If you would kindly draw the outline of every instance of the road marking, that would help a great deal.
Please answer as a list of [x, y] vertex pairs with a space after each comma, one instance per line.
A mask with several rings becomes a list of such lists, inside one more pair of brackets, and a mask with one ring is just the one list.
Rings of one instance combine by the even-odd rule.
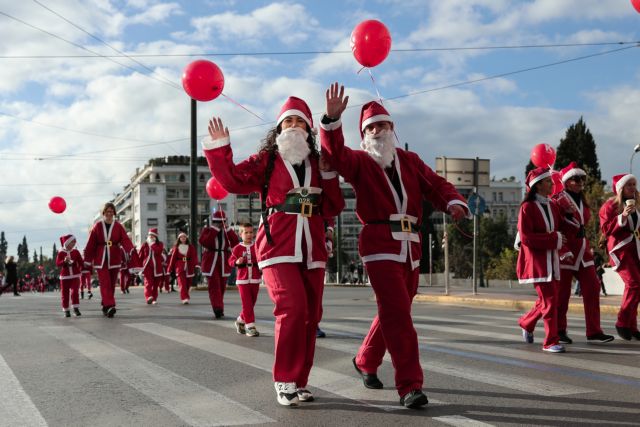
[[42, 327], [43, 330], [105, 369], [121, 380], [174, 414], [191, 426], [217, 426], [255, 424], [273, 422], [274, 420], [239, 403], [112, 344], [96, 338], [74, 327]]
[[489, 424], [457, 415], [447, 416], [435, 417], [431, 419], [441, 422], [448, 425], [459, 427], [465, 427], [469, 426], [480, 427], [485, 427], [493, 426], [493, 424]]
[[4, 358], [0, 354], [0, 427], [28, 426], [47, 426], [47, 423], [35, 405], [25, 391]]

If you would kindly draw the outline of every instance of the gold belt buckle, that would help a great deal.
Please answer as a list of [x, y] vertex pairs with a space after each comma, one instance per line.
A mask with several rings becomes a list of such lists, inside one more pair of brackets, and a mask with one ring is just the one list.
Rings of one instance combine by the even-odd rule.
[[110, 240], [106, 242], [107, 246], [110, 247], [112, 246], [112, 240], [111, 242]]
[[307, 217], [307, 218], [312, 216], [313, 206], [313, 204], [308, 202], [302, 202], [301, 205], [301, 214], [303, 217]]
[[402, 218], [400, 221], [401, 228], [402, 232], [406, 232], [410, 233], [412, 232], [411, 225], [411, 221], [407, 218]]
[[185, 262], [189, 261], [188, 260], [187, 257], [183, 257], [182, 261]]
[[634, 234], [636, 238], [636, 239], [640, 240], [640, 229], [636, 229], [635, 231], [634, 229]]

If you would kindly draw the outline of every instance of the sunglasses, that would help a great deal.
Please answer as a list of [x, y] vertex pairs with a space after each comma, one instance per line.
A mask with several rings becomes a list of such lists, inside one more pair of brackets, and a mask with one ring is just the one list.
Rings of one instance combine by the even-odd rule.
[[586, 177], [584, 176], [578, 176], [570, 178], [570, 180], [577, 182], [584, 182], [586, 181]]

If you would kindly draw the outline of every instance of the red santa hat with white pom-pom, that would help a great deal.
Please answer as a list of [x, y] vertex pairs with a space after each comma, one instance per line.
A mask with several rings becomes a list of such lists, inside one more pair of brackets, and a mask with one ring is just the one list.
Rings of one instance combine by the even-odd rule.
[[561, 170], [561, 179], [563, 183], [572, 178], [578, 176], [586, 176], [586, 172], [583, 169], [579, 168], [576, 162], [572, 162]]
[[76, 239], [74, 235], [70, 234], [66, 235], [64, 235], [60, 237], [60, 240], [62, 247], [67, 247], [64, 245], [68, 242], [70, 243], [75, 241]]
[[549, 168], [541, 167], [537, 167], [529, 172], [526, 178], [525, 184], [528, 192], [532, 189], [535, 184], [544, 179], [551, 177], [551, 172]]
[[276, 126], [279, 126], [286, 117], [293, 116], [301, 117], [308, 125], [311, 133], [316, 134], [317, 130], [313, 126], [313, 120], [311, 111], [306, 102], [298, 97], [291, 96], [284, 103], [277, 117], [277, 121]]
[[390, 115], [386, 109], [379, 103], [375, 101], [372, 101], [362, 106], [360, 120], [360, 131], [361, 137], [364, 137], [364, 131], [367, 126], [373, 123], [382, 121], [386, 122], [393, 123], [393, 121]]
[[613, 176], [613, 190], [615, 194], [620, 194], [624, 186], [631, 180], [636, 180], [635, 176], [629, 173], [630, 174], [621, 174]]

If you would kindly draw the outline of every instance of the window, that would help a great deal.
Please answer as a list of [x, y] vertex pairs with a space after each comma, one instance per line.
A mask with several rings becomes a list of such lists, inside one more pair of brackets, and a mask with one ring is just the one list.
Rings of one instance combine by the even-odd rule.
[[185, 176], [184, 174], [180, 174], [179, 179], [180, 182], [184, 182], [186, 181]]
[[498, 194], [498, 200], [499, 202], [503, 202], [503, 194], [504, 193], [500, 192]]
[[498, 193], [494, 192], [492, 194], [492, 199], [494, 202], [497, 201], [497, 194]]
[[178, 194], [177, 189], [173, 188], [169, 188], [167, 189], [166, 190], [166, 198], [169, 199], [173, 199], [178, 198]]
[[155, 177], [155, 181], [157, 182], [161, 182], [161, 177], [159, 173], [156, 173]]
[[156, 218], [148, 218], [147, 221], [147, 225], [150, 226], [157, 226], [158, 224], [158, 219]]
[[147, 206], [147, 210], [150, 211], [157, 211], [158, 207], [158, 204], [156, 203], [148, 203]]
[[204, 174], [200, 174], [199, 176], [199, 180], [200, 182], [204, 182], [205, 181], [205, 177]]
[[147, 187], [147, 194], [150, 195], [155, 195], [157, 194], [157, 190], [156, 187]]

